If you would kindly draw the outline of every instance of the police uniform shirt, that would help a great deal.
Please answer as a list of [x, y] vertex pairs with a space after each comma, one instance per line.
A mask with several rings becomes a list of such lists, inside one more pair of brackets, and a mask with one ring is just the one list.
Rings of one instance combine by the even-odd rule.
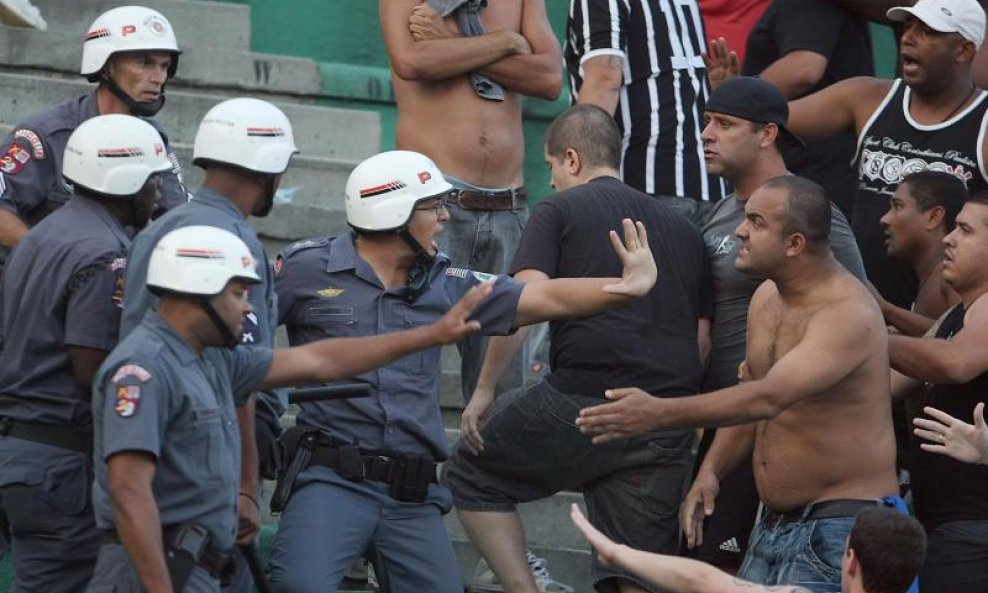
[[67, 345], [110, 351], [116, 346], [127, 251], [131, 241], [118, 220], [98, 203], [77, 195], [65, 206], [29, 232], [14, 251], [2, 280], [0, 311], [2, 315], [3, 351], [0, 359], [0, 416], [10, 416], [21, 420], [66, 425], [87, 431], [91, 428], [90, 393], [79, 388], [73, 377]]
[[[68, 99], [34, 115], [16, 127], [0, 144], [0, 208], [16, 213], [30, 228], [67, 202], [74, 192], [61, 175], [65, 148], [70, 135], [82, 122], [99, 115], [96, 95], [94, 91], [84, 95]], [[163, 176], [160, 206], [167, 210], [187, 201], [188, 194], [181, 178], [181, 168], [177, 158], [169, 146], [167, 135], [160, 123], [152, 119], [142, 118], [156, 129], [162, 137], [167, 155], [174, 168]]]
[[[413, 304], [406, 301], [407, 288], [385, 289], [370, 265], [358, 256], [352, 233], [332, 239], [306, 240], [292, 245], [274, 262], [280, 321], [287, 326], [290, 344], [297, 345], [328, 337], [366, 336], [410, 329], [437, 321], [469, 289], [482, 281], [496, 280], [493, 292], [475, 311], [472, 318], [480, 321], [484, 334], [508, 334], [512, 329], [522, 284], [506, 276], [495, 276], [452, 267], [448, 258], [440, 253], [430, 270], [428, 287]], [[433, 348], [401, 358], [387, 366], [357, 377], [373, 385], [373, 397], [302, 404], [299, 424], [319, 428], [341, 443], [357, 443], [363, 450], [392, 454], [408, 453], [429, 455], [438, 460], [446, 459], [448, 451], [438, 400], [441, 377], [440, 348]]]
[[146, 288], [147, 268], [153, 248], [163, 236], [175, 229], [196, 225], [204, 225], [227, 230], [240, 238], [248, 247], [255, 261], [256, 271], [262, 282], [249, 288], [249, 295], [254, 312], [245, 319], [242, 343], [249, 345], [273, 346], [275, 329], [277, 325], [274, 284], [268, 257], [254, 229], [247, 223], [244, 215], [230, 200], [218, 193], [206, 188], [200, 188], [194, 191], [191, 200], [154, 221], [135, 238], [130, 254], [130, 263], [126, 279], [126, 295], [121, 326], [121, 334], [126, 335], [141, 322], [145, 312], [157, 306], [157, 298]]
[[232, 550], [236, 538], [237, 516], [236, 506], [240, 480], [240, 439], [233, 394], [251, 392], [267, 374], [272, 362], [272, 349], [258, 347], [229, 349], [207, 348], [199, 355], [154, 312], [148, 312], [142, 323], [120, 342], [102, 365], [94, 383], [93, 396], [95, 484], [92, 498], [98, 528], [113, 529], [113, 506], [108, 491], [107, 460], [118, 452], [144, 452], [153, 456], [156, 466], [152, 487], [162, 525], [170, 526], [191, 521], [209, 529], [219, 550]]

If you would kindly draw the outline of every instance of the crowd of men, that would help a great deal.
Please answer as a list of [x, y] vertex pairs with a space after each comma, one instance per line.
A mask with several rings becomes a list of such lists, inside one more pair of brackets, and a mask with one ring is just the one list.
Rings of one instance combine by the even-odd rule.
[[[280, 593], [334, 591], [356, 561], [368, 558], [383, 591], [570, 593], [529, 549], [516, 505], [572, 489], [584, 493], [586, 516], [574, 506], [572, 520], [594, 548], [592, 586], [602, 592], [808, 591], [814, 593], [988, 592], [988, 348], [988, 167], [985, 158], [988, 93], [975, 86], [972, 67], [985, 35], [985, 12], [977, 0], [923, 0], [883, 12], [900, 30], [900, 78], [885, 81], [853, 69], [869, 44], [851, 2], [773, 0], [749, 27], [744, 63], [722, 37], [705, 43], [703, 2], [572, 0], [564, 52], [547, 21], [544, 0], [380, 0], [380, 17], [398, 108], [396, 150], [369, 157], [352, 171], [344, 193], [348, 234], [297, 241], [271, 261], [247, 217], [265, 217], [297, 150], [289, 117], [268, 101], [244, 97], [219, 101], [198, 124], [191, 162], [206, 172], [201, 188], [186, 188], [165, 131], [155, 120], [182, 51], [166, 16], [138, 5], [110, 9], [85, 30], [80, 74], [97, 86], [18, 123], [0, 147], [0, 475], [0, 503], [17, 592], [247, 593], [257, 583]], [[550, 124], [542, 144], [554, 194], [529, 209], [523, 177], [522, 96], [556, 98], [566, 66], [575, 103]], [[455, 343], [461, 349], [464, 409], [459, 442], [449, 448], [439, 406], [440, 346]], [[369, 396], [303, 402], [294, 427], [281, 431], [286, 387], [345, 379], [367, 383]], [[262, 479], [278, 480], [270, 506], [281, 517], [268, 568], [250, 562], [260, 524]], [[464, 579], [441, 517], [453, 509], [482, 558], [473, 579]], [[549, 321], [549, 369], [539, 377], [526, 377], [537, 335], [527, 327]], [[273, 347], [277, 326], [286, 326], [290, 348]]]

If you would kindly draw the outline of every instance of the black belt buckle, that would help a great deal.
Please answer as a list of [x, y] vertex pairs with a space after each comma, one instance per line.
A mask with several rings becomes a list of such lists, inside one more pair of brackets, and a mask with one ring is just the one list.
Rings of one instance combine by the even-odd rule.
[[362, 482], [365, 476], [363, 458], [360, 450], [357, 446], [349, 445], [337, 447], [339, 464], [338, 471], [343, 478], [354, 482]]

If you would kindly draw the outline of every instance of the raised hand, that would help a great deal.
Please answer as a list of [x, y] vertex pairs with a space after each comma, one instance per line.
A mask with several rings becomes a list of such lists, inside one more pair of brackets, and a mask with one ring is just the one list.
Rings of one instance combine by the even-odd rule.
[[736, 52], [730, 50], [724, 37], [710, 40], [708, 53], [701, 54], [707, 70], [708, 80], [712, 90], [717, 88], [723, 81], [739, 76], [740, 66]]
[[918, 417], [914, 419], [914, 435], [934, 443], [921, 443], [921, 448], [926, 451], [947, 455], [962, 462], [988, 464], [988, 428], [984, 416], [985, 403], [979, 403], [974, 407], [973, 418], [974, 424], [968, 424], [942, 411], [932, 407], [925, 407], [923, 411], [933, 419]]
[[493, 288], [493, 282], [484, 282], [473, 287], [457, 301], [451, 309], [438, 320], [431, 324], [430, 327], [434, 333], [437, 344], [444, 344], [458, 341], [468, 335], [475, 333], [481, 329], [481, 325], [479, 321], [469, 319], [475, 309], [491, 292]]
[[624, 242], [622, 243], [616, 231], [610, 231], [610, 238], [614, 249], [623, 264], [622, 280], [618, 283], [604, 286], [603, 290], [609, 293], [640, 297], [648, 293], [655, 284], [657, 277], [656, 263], [648, 243], [647, 233], [642, 222], [633, 223], [629, 218], [622, 221], [624, 234]]

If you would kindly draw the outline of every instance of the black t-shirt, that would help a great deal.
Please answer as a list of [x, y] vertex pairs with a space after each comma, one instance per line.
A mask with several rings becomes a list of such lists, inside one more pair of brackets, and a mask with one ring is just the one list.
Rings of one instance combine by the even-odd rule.
[[[857, 76], [870, 76], [874, 75], [869, 28], [866, 21], [848, 14], [829, 0], [774, 0], [765, 11], [748, 37], [743, 74], [758, 75], [778, 59], [793, 51], [808, 50], [825, 57], [828, 61], [823, 77], [807, 94], [814, 92], [841, 80]], [[811, 143], [804, 147], [787, 149], [784, 155], [787, 167], [794, 173], [812, 179], [823, 186], [828, 196], [849, 217], [857, 180], [850, 164], [854, 156], [856, 141], [852, 134], [845, 134], [825, 141]]]
[[[917, 518], [928, 530], [948, 521], [976, 520], [988, 522], [988, 466], [971, 464], [957, 461], [945, 455], [923, 451], [920, 447], [920, 439], [914, 437], [911, 448], [912, 456], [911, 461], [912, 487]], [[928, 387], [922, 401], [923, 406], [935, 407], [957, 418], [968, 419], [977, 402], [988, 402], [988, 371], [967, 383], [961, 384], [933, 384]], [[965, 309], [960, 303], [946, 315], [935, 334], [938, 339], [950, 339], [963, 329]]]
[[712, 294], [704, 245], [698, 229], [677, 213], [648, 196], [611, 177], [601, 177], [546, 199], [533, 209], [509, 271], [513, 274], [525, 269], [537, 269], [552, 278], [573, 277], [621, 277], [622, 267], [608, 237], [608, 230], [620, 230], [623, 217], [643, 222], [658, 268], [657, 286], [646, 296], [626, 306], [588, 317], [550, 322], [550, 384], [561, 391], [601, 397], [606, 388], [637, 386], [653, 394], [672, 396], [692, 394], [698, 390], [702, 373], [697, 344], [697, 318], [712, 316]]

